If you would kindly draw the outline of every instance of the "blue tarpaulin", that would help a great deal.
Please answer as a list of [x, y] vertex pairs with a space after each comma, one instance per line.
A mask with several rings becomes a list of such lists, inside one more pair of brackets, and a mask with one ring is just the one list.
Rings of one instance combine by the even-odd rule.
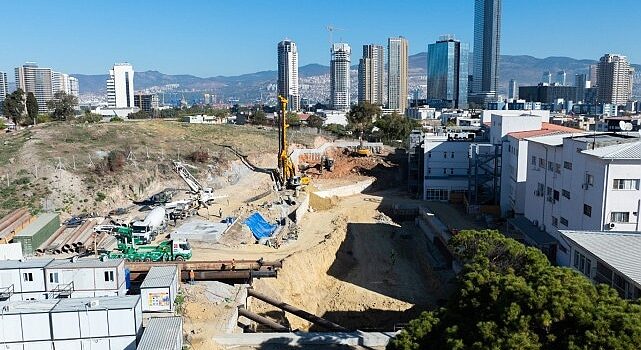
[[277, 225], [268, 223], [262, 216], [259, 212], [255, 212], [248, 217], [243, 223], [248, 226], [252, 232], [254, 237], [259, 240], [263, 238], [266, 238], [271, 236], [277, 228]]

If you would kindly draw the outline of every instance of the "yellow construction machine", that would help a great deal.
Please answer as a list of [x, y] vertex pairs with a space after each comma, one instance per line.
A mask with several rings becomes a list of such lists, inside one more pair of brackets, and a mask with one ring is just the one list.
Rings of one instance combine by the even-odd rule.
[[281, 111], [278, 128], [279, 132], [279, 151], [278, 156], [279, 178], [279, 183], [281, 188], [285, 188], [296, 189], [303, 185], [308, 185], [310, 181], [310, 177], [296, 175], [296, 171], [292, 161], [288, 150], [287, 133], [287, 129], [289, 126], [287, 122], [287, 107], [288, 99], [279, 95], [278, 98], [281, 105]]

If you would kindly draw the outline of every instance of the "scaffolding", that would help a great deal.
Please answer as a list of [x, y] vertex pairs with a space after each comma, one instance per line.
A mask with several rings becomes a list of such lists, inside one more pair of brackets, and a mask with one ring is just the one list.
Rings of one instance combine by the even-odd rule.
[[498, 205], [500, 198], [501, 151], [501, 145], [483, 144], [470, 144], [469, 153], [468, 212], [478, 212], [478, 207], [486, 205]]

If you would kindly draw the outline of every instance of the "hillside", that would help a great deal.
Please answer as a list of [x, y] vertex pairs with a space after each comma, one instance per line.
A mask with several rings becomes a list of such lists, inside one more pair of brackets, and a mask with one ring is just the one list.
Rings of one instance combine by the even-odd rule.
[[[219, 188], [231, 181], [237, 181], [240, 174], [233, 162], [238, 159], [221, 145], [231, 145], [249, 156], [252, 161], [260, 166], [275, 166], [277, 146], [277, 136], [274, 131], [258, 129], [250, 126], [216, 125], [189, 125], [168, 121], [142, 121], [138, 122], [86, 124], [51, 123], [0, 135], [0, 166], [3, 170], [0, 176], [0, 217], [19, 207], [26, 206], [37, 210], [52, 209], [67, 215], [94, 212], [105, 214], [108, 210], [125, 205], [134, 199], [140, 199], [167, 187], [178, 188], [186, 187], [172, 169], [172, 160], [186, 160], [195, 149], [207, 152], [211, 158], [207, 164], [196, 163], [197, 170], [190, 170], [198, 177], [205, 178], [208, 187]], [[111, 153], [120, 153], [114, 170], [108, 169], [106, 157]], [[307, 144], [308, 140], [293, 134], [295, 142]]]

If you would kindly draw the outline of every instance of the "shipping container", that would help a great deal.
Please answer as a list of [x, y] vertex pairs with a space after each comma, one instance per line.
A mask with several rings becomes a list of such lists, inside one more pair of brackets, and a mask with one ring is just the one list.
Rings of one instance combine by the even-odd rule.
[[21, 243], [22, 249], [24, 255], [32, 255], [38, 247], [48, 239], [60, 226], [60, 222], [58, 214], [54, 213], [45, 213], [41, 215], [17, 235], [13, 239], [13, 243]]
[[139, 296], [125, 296], [121, 297], [110, 297], [24, 301], [0, 302], [0, 307], [3, 311], [3, 317], [0, 317], [0, 344], [9, 349], [96, 349], [119, 350], [135, 350], [137, 341], [140, 337], [142, 330], [142, 310]]
[[146, 276], [140, 288], [142, 303], [142, 308], [143, 312], [174, 312], [174, 303], [178, 289], [178, 284], [179, 278], [178, 276], [179, 270], [177, 265], [169, 266], [152, 266]]
[[140, 340], [137, 350], [182, 350], [183, 346], [183, 331], [182, 333], [183, 322], [182, 317], [158, 317], [156, 318], [151, 318], [148, 323]]

